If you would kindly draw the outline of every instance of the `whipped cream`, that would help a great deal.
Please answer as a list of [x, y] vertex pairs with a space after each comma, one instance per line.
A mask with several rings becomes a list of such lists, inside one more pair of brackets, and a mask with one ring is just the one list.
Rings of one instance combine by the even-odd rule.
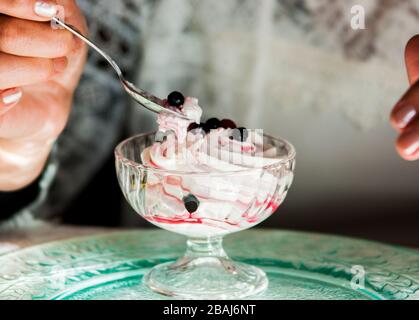
[[194, 122], [200, 125], [202, 111], [197, 99], [187, 97], [182, 111], [191, 121], [185, 120], [170, 114], [163, 113], [158, 116], [159, 134], [165, 137], [164, 141], [156, 143], [143, 152], [142, 159], [145, 165], [156, 168], [186, 172], [209, 172], [238, 171], [248, 168], [260, 168], [271, 165], [277, 162], [276, 153], [276, 147], [264, 148], [263, 132], [258, 130], [248, 130], [248, 135], [246, 141], [239, 141], [235, 139], [231, 139], [234, 129], [216, 128], [207, 133], [201, 128], [195, 129], [188, 132], [189, 125]]
[[[206, 133], [202, 127], [188, 131], [190, 124], [194, 122], [200, 124], [202, 111], [196, 98], [186, 98], [181, 111], [194, 121], [185, 120], [170, 114], [160, 114], [157, 121], [159, 126], [158, 141], [143, 151], [141, 157], [144, 166], [160, 170], [150, 170], [147, 177], [145, 196], [146, 219], [161, 228], [194, 237], [209, 237], [246, 229], [264, 220], [276, 211], [285, 196], [284, 192], [278, 192], [278, 186], [288, 184], [292, 178], [286, 175], [282, 177], [264, 168], [278, 162], [276, 147], [264, 145], [263, 131], [249, 130], [244, 141], [233, 139], [234, 129], [226, 128], [218, 128]], [[188, 212], [184, 200], [187, 195], [191, 195], [199, 201], [196, 212]]]
[[160, 113], [157, 120], [157, 124], [159, 125], [159, 132], [173, 132], [177, 138], [180, 142], [184, 142], [186, 138], [187, 130], [189, 125], [194, 122], [200, 124], [202, 113], [202, 108], [198, 104], [198, 99], [189, 97], [187, 97], [181, 111], [188, 118], [192, 121], [185, 120], [175, 116], [168, 113]]

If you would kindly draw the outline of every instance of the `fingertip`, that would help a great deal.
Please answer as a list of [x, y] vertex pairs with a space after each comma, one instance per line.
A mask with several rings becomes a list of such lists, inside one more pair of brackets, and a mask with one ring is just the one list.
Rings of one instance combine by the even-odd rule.
[[406, 103], [398, 103], [393, 109], [390, 116], [390, 121], [393, 127], [397, 130], [402, 130], [404, 129], [412, 123], [417, 117], [418, 112], [418, 108], [412, 104]]
[[22, 90], [19, 88], [11, 88], [13, 89], [8, 89], [1, 92], [0, 95], [0, 115], [2, 115], [18, 104], [22, 97]]
[[407, 42], [406, 47], [406, 51], [405, 49], [406, 54], [410, 53], [412, 50], [415, 51], [416, 51], [417, 48], [419, 48], [419, 34], [414, 36]]
[[404, 159], [408, 161], [415, 161], [419, 159], [419, 135], [413, 130], [407, 130], [407, 131], [401, 134], [397, 140], [396, 145], [396, 149], [400, 156]]
[[399, 155], [402, 159], [406, 161], [413, 162], [419, 160], [419, 152], [413, 155], [407, 155], [402, 151], [397, 148], [396, 149]]
[[[53, 7], [59, 8], [54, 0], [4, 0], [0, 0], [0, 12], [5, 15], [17, 18], [36, 21], [47, 21], [51, 20], [52, 16], [50, 16], [54, 13]], [[47, 4], [50, 8], [48, 10]]]
[[55, 3], [51, 1], [36, 1], [34, 5], [34, 11], [36, 15], [42, 18], [50, 19], [57, 15], [58, 11], [58, 7], [57, 7], [56, 3]]

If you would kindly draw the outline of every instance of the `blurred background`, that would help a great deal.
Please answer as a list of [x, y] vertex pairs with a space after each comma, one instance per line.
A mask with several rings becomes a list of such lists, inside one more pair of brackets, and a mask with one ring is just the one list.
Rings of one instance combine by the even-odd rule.
[[[408, 82], [404, 62], [404, 49], [408, 40], [418, 32], [419, 2], [415, 0], [263, 0], [224, 1], [214, 0], [161, 0], [150, 6], [145, 6], [138, 17], [143, 27], [138, 39], [142, 59], [136, 65], [137, 83], [143, 88], [161, 96], [176, 89], [190, 96], [199, 97], [205, 118], [214, 117], [230, 118], [244, 126], [264, 129], [266, 133], [282, 136], [292, 142], [297, 150], [297, 165], [295, 181], [284, 204], [279, 211], [264, 223], [263, 227], [316, 231], [360, 237], [392, 243], [419, 247], [419, 163], [404, 162], [397, 154], [394, 145], [396, 135], [388, 120], [391, 109], [408, 87]], [[111, 153], [104, 168], [96, 172], [94, 182], [85, 186], [78, 201], [69, 208], [65, 222], [109, 225], [149, 226], [123, 202], [113, 169], [113, 157]], [[120, 138], [154, 129], [155, 120], [151, 114], [132, 108], [129, 118], [130, 128]], [[366, 14], [366, 30], [352, 30], [351, 25], [351, 7], [362, 4]], [[107, 213], [123, 211], [122, 217]], [[99, 202], [106, 211], [97, 207]]]

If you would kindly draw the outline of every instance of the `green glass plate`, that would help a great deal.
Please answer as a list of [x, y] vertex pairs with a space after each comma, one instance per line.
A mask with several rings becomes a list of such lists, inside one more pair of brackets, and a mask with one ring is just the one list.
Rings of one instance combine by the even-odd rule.
[[[296, 232], [251, 230], [226, 237], [225, 244], [226, 252], [236, 260], [252, 264], [261, 268], [267, 273], [270, 283], [267, 291], [254, 299], [419, 299], [419, 255], [416, 251], [365, 241], [339, 237]], [[140, 230], [80, 238], [50, 243], [21, 250], [0, 257], [0, 299], [167, 299], [165, 297], [152, 292], [142, 284], [142, 277], [149, 269], [159, 263], [171, 261], [182, 255], [185, 249], [185, 238], [163, 231]]]

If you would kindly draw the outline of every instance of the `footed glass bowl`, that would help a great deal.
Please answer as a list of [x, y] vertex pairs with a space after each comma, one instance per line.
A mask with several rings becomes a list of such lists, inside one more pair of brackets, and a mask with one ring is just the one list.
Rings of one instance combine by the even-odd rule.
[[133, 137], [121, 143], [115, 150], [117, 176], [124, 195], [136, 212], [149, 222], [163, 229], [187, 236], [187, 250], [184, 256], [175, 262], [158, 265], [149, 272], [144, 278], [146, 285], [156, 292], [172, 297], [190, 299], [237, 299], [259, 294], [267, 288], [268, 282], [266, 275], [262, 270], [246, 264], [233, 262], [223, 250], [222, 239], [224, 235], [248, 229], [262, 222], [275, 212], [282, 203], [292, 183], [295, 164], [295, 151], [292, 145], [281, 139], [264, 136], [264, 145], [270, 147], [270, 158], [276, 159], [267, 166], [220, 172], [183, 172], [154, 168], [144, 165], [141, 155], [144, 150], [155, 143], [155, 133], [150, 133]]

